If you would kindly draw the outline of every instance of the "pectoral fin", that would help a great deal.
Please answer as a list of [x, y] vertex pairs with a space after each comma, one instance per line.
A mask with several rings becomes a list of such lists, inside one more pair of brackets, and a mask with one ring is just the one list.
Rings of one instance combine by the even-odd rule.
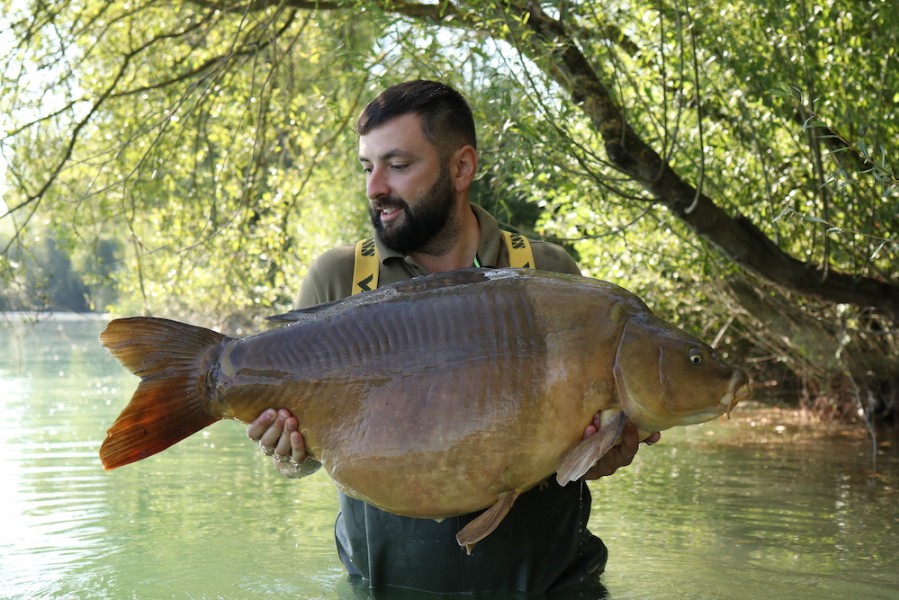
[[471, 555], [474, 545], [492, 533], [508, 513], [518, 496], [518, 491], [513, 490], [499, 494], [495, 503], [481, 514], [470, 522], [457, 534], [456, 538], [459, 545], [465, 547], [467, 554]]
[[557, 471], [556, 477], [559, 484], [564, 486], [569, 482], [579, 479], [603, 456], [617, 443], [623, 430], [626, 419], [625, 414], [619, 410], [609, 410], [603, 412], [600, 430], [570, 449], [562, 456]]

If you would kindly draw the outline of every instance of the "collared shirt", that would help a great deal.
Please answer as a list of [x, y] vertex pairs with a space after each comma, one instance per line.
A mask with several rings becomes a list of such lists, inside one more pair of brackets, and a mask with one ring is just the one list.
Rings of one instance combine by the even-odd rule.
[[[352, 279], [355, 256], [355, 246], [344, 246], [327, 251], [313, 262], [303, 283], [297, 304], [299, 309], [348, 297], [352, 291]], [[479, 206], [471, 205], [479, 224], [479, 241], [477, 257], [481, 267], [510, 267], [508, 252], [499, 225], [493, 217]], [[376, 237], [375, 241], [381, 261], [379, 280], [381, 286], [428, 274], [426, 270], [410, 257], [386, 247]], [[531, 241], [536, 267], [542, 270], [562, 273], [581, 274], [577, 264], [565, 250], [556, 244], [539, 241]]]
[[[395, 586], [437, 593], [458, 593], [496, 591], [548, 592], [576, 587], [601, 592], [598, 578], [606, 563], [607, 551], [602, 541], [586, 529], [592, 497], [584, 481], [573, 482], [563, 487], [551, 479], [521, 495], [495, 531], [479, 543], [471, 557], [455, 542], [455, 534], [480, 513], [464, 515], [438, 521], [397, 516], [339, 493], [340, 512], [334, 527], [338, 554], [351, 576], [359, 577], [372, 587]], [[351, 295], [355, 246], [345, 246], [328, 251], [313, 263], [303, 284], [298, 303], [300, 308], [341, 299]], [[477, 257], [482, 267], [509, 267], [509, 255], [496, 220], [481, 208], [473, 205], [473, 210], [478, 220], [480, 235]], [[414, 260], [388, 248], [376, 240], [381, 259], [379, 285], [391, 284], [427, 274]], [[579, 275], [577, 263], [558, 245], [534, 240], [531, 244], [537, 269]]]

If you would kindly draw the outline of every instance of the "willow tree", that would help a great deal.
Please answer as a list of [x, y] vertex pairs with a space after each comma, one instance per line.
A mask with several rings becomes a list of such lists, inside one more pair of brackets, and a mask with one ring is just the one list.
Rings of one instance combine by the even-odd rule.
[[[415, 75], [446, 79], [467, 91], [479, 113], [485, 166], [480, 199], [502, 209], [512, 225], [571, 244], [587, 272], [633, 287], [670, 317], [692, 323], [740, 348], [760, 366], [778, 365], [813, 383], [819, 397], [840, 393], [836, 408], [861, 406], [872, 419], [895, 419], [899, 382], [895, 322], [899, 318], [897, 180], [890, 161], [899, 130], [896, 54], [899, 16], [891, 2], [694, 2], [393, 2], [237, 0], [164, 3], [147, 0], [140, 4], [7, 2], [5, 39], [12, 47], [3, 70], [2, 111], [14, 119], [1, 140], [13, 192], [7, 201], [14, 239], [25, 239], [28, 225], [50, 217], [83, 242], [116, 235], [128, 243], [127, 268], [144, 276], [128, 278], [150, 310], [177, 296], [196, 306], [218, 286], [229, 291], [223, 302], [237, 309], [286, 302], [308, 257], [309, 223], [349, 239], [358, 233], [360, 187], [351, 169], [352, 137], [346, 133], [360, 102], [386, 84]], [[341, 217], [318, 226], [321, 218], [336, 213]]]
[[347, 125], [359, 111], [365, 80], [345, 76], [354, 43], [370, 44], [365, 28], [348, 18], [319, 19], [316, 15], [287, 11], [256, 12], [241, 19], [211, 11], [146, 4], [135, 10], [98, 1], [94, 4], [45, 6], [32, 14], [7, 12], [10, 27], [19, 35], [18, 50], [6, 59], [4, 101], [17, 122], [9, 127], [3, 142], [13, 194], [6, 194], [12, 231], [4, 240], [5, 250], [21, 255], [35, 243], [33, 233], [56, 236], [83, 263], [111, 239], [121, 247], [119, 269], [88, 269], [88, 275], [114, 277], [119, 291], [118, 310], [153, 312], [243, 320], [240, 313], [279, 310], [291, 304], [302, 274], [302, 264], [337, 232], [356, 231], [352, 215], [346, 160], [353, 144]]

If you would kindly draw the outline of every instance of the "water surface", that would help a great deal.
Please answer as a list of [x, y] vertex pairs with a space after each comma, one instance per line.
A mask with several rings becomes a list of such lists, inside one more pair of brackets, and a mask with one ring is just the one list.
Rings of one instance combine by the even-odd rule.
[[[281, 479], [246, 438], [243, 426], [233, 422], [218, 423], [157, 456], [112, 472], [103, 472], [96, 453], [108, 427], [127, 402], [137, 381], [106, 354], [97, 341], [103, 320], [60, 318], [29, 325], [18, 319], [0, 319], [0, 505], [3, 521], [0, 539], [0, 598], [166, 599], [171, 598], [402, 599], [421, 596], [395, 592], [373, 595], [349, 583], [335, 554], [332, 533], [336, 504], [334, 486], [322, 472], [300, 481]], [[875, 471], [870, 440], [859, 432], [802, 423], [790, 412], [744, 407], [733, 420], [667, 431], [659, 445], [642, 449], [632, 467], [595, 483], [591, 529], [605, 540], [612, 554], [604, 578], [608, 599], [623, 600], [899, 599], [899, 459], [893, 445], [879, 446]]]

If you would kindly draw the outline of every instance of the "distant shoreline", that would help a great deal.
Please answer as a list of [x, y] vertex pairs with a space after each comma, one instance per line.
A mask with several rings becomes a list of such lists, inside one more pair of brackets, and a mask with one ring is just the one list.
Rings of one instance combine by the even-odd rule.
[[111, 319], [109, 313], [97, 313], [62, 311], [0, 311], [0, 323], [5, 321], [12, 322], [58, 321], [105, 320]]

